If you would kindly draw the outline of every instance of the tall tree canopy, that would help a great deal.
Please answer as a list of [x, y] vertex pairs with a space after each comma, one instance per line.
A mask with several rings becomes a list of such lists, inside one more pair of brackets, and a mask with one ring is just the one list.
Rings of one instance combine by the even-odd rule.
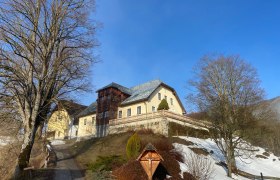
[[20, 172], [28, 163], [36, 131], [39, 125], [45, 121], [51, 105], [58, 97], [67, 93], [79, 90], [84, 90], [88, 83], [86, 78], [91, 64], [95, 62], [92, 52], [93, 47], [96, 45], [94, 37], [96, 27], [94, 23], [90, 18], [90, 11], [93, 11], [93, 1], [87, 0], [6, 0], [0, 4], [0, 98], [2, 102], [9, 100], [13, 105], [24, 125], [24, 140], [21, 152], [18, 158], [18, 164], [16, 172]]
[[263, 91], [260, 87], [260, 82], [258, 78], [256, 70], [251, 65], [247, 63], [238, 56], [207, 56], [203, 57], [195, 69], [195, 77], [190, 81], [190, 85], [194, 88], [194, 93], [190, 96], [192, 101], [196, 104], [201, 112], [207, 112], [207, 119], [212, 122], [213, 130], [213, 137], [217, 145], [225, 156], [228, 167], [228, 176], [231, 176], [232, 171], [236, 170], [235, 156], [240, 154], [242, 149], [240, 145], [243, 143], [242, 139], [246, 133], [245, 132], [247, 128], [250, 128], [250, 123], [255, 119], [254, 112], [256, 107], [255, 105], [262, 100], [263, 95]]

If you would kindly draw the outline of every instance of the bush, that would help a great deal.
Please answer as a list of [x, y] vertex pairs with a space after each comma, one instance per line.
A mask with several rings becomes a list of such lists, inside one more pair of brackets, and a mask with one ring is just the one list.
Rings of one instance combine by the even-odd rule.
[[210, 179], [213, 172], [213, 163], [208, 159], [203, 156], [194, 153], [190, 153], [187, 159], [186, 160], [186, 164], [188, 168], [189, 173], [196, 179], [199, 180], [206, 180]]
[[158, 110], [168, 110], [169, 108], [168, 101], [167, 103], [166, 99], [162, 99], [162, 100], [159, 105], [157, 109]]
[[196, 129], [188, 126], [184, 126], [173, 122], [170, 122], [168, 132], [169, 136], [189, 136], [194, 137], [201, 138], [205, 139], [210, 137], [210, 135], [208, 131], [201, 129]]
[[120, 156], [114, 155], [110, 156], [98, 156], [96, 162], [88, 165], [88, 169], [94, 171], [92, 172], [101, 171], [112, 171], [114, 168], [119, 166], [125, 163], [126, 162], [124, 158]]
[[[180, 174], [181, 170], [178, 161], [183, 161], [183, 157], [182, 157], [181, 153], [177, 152], [174, 148], [171, 141], [165, 137], [163, 136], [153, 135], [149, 135], [145, 134], [147, 135], [140, 135], [141, 139], [142, 147], [145, 147], [148, 142], [152, 143], [155, 147], [164, 160], [165, 161], [161, 161], [155, 172], [153, 176], [153, 179], [166, 179], [167, 175], [171, 176], [170, 180], [178, 180], [183, 179]], [[113, 175], [116, 179], [121, 180], [138, 180], [147, 179], [147, 176], [141, 165], [138, 161], [132, 160], [130, 160], [130, 161], [122, 166], [113, 170]], [[194, 179], [189, 179], [192, 180]]]
[[127, 142], [126, 149], [127, 158], [129, 159], [136, 158], [138, 154], [139, 156], [141, 145], [141, 141], [138, 135], [137, 134], [137, 133], [134, 134], [129, 138]]

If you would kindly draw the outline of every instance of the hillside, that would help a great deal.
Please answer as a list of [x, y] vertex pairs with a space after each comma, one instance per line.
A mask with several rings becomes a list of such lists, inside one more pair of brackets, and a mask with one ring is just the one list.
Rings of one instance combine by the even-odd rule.
[[[279, 171], [280, 173], [280, 158], [260, 147], [252, 146], [253, 151], [247, 151], [245, 156], [244, 154], [242, 158], [236, 158], [237, 167], [241, 174], [248, 176], [246, 177], [234, 174], [233, 177], [234, 179], [243, 180], [251, 179], [255, 178], [259, 178], [261, 172], [265, 178], [269, 179], [275, 177], [280, 178]], [[184, 136], [180, 136], [180, 138], [185, 140], [185, 141], [189, 142], [189, 145], [185, 145], [178, 143], [174, 143], [176, 150], [182, 152], [184, 158], [184, 162], [180, 164], [182, 172], [191, 170], [188, 166], [189, 162], [194, 163], [189, 159], [193, 160], [195, 152], [197, 153], [197, 151], [192, 151], [195, 149], [200, 149], [204, 151], [203, 153], [199, 153], [198, 157], [199, 156], [204, 159], [207, 159], [207, 162], [212, 165], [213, 169], [210, 179], [231, 179], [226, 176], [226, 172], [223, 166], [221, 166], [225, 160], [225, 159], [221, 152], [218, 148], [213, 140], [209, 139], [204, 139]]]
[[[128, 139], [134, 132], [128, 132], [116, 135], [112, 135], [102, 138], [95, 138], [74, 143], [70, 148], [71, 153], [85, 174], [85, 179], [110, 179], [115, 178], [123, 180], [138, 180], [145, 179], [146, 175], [141, 166], [140, 163], [134, 160], [128, 160], [126, 157], [126, 144]], [[211, 164], [211, 170], [210, 179], [228, 179], [226, 175], [226, 171], [223, 166], [224, 158], [212, 140], [187, 136], [171, 137], [166, 137], [148, 132], [138, 132], [141, 141], [142, 147], [149, 142], [152, 142], [164, 159], [160, 167], [155, 176], [159, 179], [192, 179], [188, 172], [190, 171], [190, 159], [192, 159], [194, 154], [200, 159], [208, 159], [209, 168]], [[277, 176], [280, 171], [280, 158], [275, 156], [270, 152], [266, 152], [263, 148], [257, 147], [253, 147], [256, 151], [252, 154], [251, 159], [247, 159], [243, 162], [237, 158], [237, 167], [248, 177], [244, 177], [240, 175], [233, 175], [234, 179], [251, 179], [254, 175], [259, 176], [261, 171], [264, 176]]]
[[272, 98], [274, 99], [267, 100], [264, 102], [272, 112], [274, 112], [276, 116], [278, 121], [280, 121], [280, 97], [275, 97], [277, 98]]

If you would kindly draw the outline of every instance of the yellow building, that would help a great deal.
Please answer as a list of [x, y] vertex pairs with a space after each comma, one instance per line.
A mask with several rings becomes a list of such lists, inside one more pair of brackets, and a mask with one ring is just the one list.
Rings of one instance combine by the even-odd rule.
[[136, 123], [138, 117], [143, 119], [144, 115], [156, 113], [159, 105], [163, 98], [168, 102], [169, 108], [169, 112], [183, 117], [186, 113], [186, 112], [175, 90], [171, 87], [159, 80], [154, 80], [129, 88], [120, 85], [116, 83], [112, 83], [102, 88], [97, 91], [98, 95], [97, 101], [89, 106], [86, 110], [79, 115], [79, 119], [78, 136], [98, 136], [96, 137], [107, 136], [110, 122], [114, 121], [114, 123], [123, 122], [131, 119]]
[[86, 108], [87, 107], [73, 102], [71, 101], [64, 100], [60, 100], [56, 106], [49, 119], [47, 133], [48, 131], [48, 136], [53, 139], [59, 139], [72, 138], [77, 137], [78, 133], [78, 120], [77, 116], [80, 112]]
[[79, 120], [78, 131], [78, 137], [91, 136], [95, 136], [96, 134], [96, 109], [97, 105], [96, 102], [95, 102], [90, 105], [78, 115]]
[[120, 105], [118, 109], [118, 117], [116, 118], [127, 118], [132, 116], [136, 116], [149, 113], [156, 112], [158, 107], [158, 106], [162, 100], [162, 99], [166, 99], [167, 102], [169, 106], [169, 110], [167, 111], [170, 111], [174, 113], [182, 115], [186, 113], [184, 108], [175, 90], [171, 87], [167, 85], [160, 81], [155, 80], [157, 81], [153, 81], [137, 86], [131, 88], [132, 93], [131, 96], [124, 100]]

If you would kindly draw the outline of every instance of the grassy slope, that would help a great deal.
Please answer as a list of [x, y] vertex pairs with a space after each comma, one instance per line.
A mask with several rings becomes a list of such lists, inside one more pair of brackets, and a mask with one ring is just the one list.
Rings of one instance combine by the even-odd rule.
[[[123, 134], [112, 135], [98, 139], [98, 138], [78, 142], [73, 146], [72, 150], [76, 160], [83, 169], [88, 169], [88, 165], [93, 163], [97, 161], [98, 156], [107, 156], [115, 155], [120, 156], [126, 159], [126, 145], [127, 141], [132, 134], [133, 136], [133, 132], [121, 133]], [[163, 171], [167, 171], [174, 179], [181, 179], [180, 172], [180, 168], [177, 160], [181, 160], [180, 159], [179, 155], [175, 153], [170, 153], [172, 148], [172, 143], [178, 139], [176, 138], [167, 138], [163, 136], [145, 132], [145, 133], [138, 132], [138, 134], [141, 140], [142, 148], [150, 141], [156, 147], [158, 151], [162, 156], [164, 160], [162, 163], [162, 167], [160, 167]], [[145, 173], [141, 167], [140, 163], [133, 160], [126, 160], [126, 163], [113, 169], [113, 174], [118, 176], [118, 179], [124, 179], [129, 179], [133, 180], [142, 179], [146, 177]], [[86, 179], [107, 179], [103, 177], [108, 177], [108, 173], [101, 171], [103, 172], [94, 173], [88, 170], [86, 172]], [[162, 176], [162, 172], [156, 172], [158, 176]], [[123, 176], [125, 173], [125, 177]]]

